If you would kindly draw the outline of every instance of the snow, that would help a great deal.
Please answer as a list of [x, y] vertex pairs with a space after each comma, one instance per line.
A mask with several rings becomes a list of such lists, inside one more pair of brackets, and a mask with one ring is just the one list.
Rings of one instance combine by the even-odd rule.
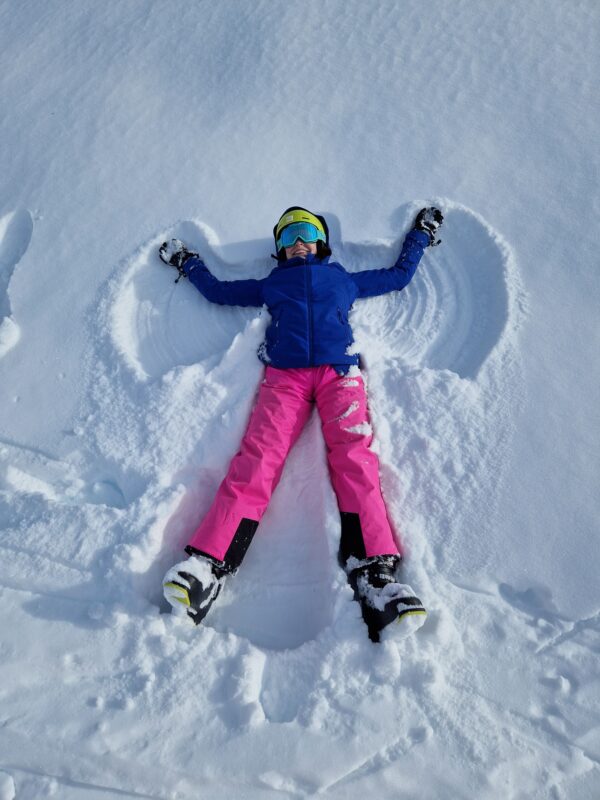
[[[476, 4], [470, 0], [416, 4], [307, 1], [301, 5], [269, 1], [172, 4], [163, 0], [58, 4], [8, 0], [0, 5], [2, 187], [0, 204], [0, 799], [243, 798], [341, 797], [589, 800], [600, 793], [598, 517], [599, 344], [597, 263], [599, 11], [595, 2]], [[212, 306], [157, 258], [161, 242], [181, 238], [220, 279], [263, 277], [273, 268], [272, 224], [295, 203], [327, 216], [335, 257], [349, 270], [392, 266], [417, 209], [437, 203], [446, 214], [439, 239], [404, 292], [358, 302], [350, 320], [365, 364], [374, 442], [390, 517], [408, 552], [403, 575], [430, 611], [424, 626], [408, 639], [371, 644], [336, 558], [340, 519], [329, 482], [319, 419], [313, 415], [286, 463], [284, 475], [240, 573], [228, 582], [205, 623], [198, 628], [165, 612], [160, 583], [210, 503], [244, 430], [265, 367], [256, 356], [269, 318], [265, 309]]]
[[0, 771], [0, 800], [14, 800], [15, 796], [15, 787], [13, 778], [7, 773]]

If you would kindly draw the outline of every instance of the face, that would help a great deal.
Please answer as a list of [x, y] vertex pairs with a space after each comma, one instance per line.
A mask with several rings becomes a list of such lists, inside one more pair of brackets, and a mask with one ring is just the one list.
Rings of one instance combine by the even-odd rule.
[[295, 257], [300, 257], [305, 258], [308, 254], [312, 254], [316, 255], [317, 251], [317, 242], [305, 243], [299, 238], [292, 247], [285, 247], [286, 258], [289, 259]]

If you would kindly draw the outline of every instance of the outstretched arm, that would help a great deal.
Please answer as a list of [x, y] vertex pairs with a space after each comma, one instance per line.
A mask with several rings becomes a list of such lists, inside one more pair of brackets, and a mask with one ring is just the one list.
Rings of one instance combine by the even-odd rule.
[[262, 292], [262, 280], [252, 279], [244, 279], [229, 281], [220, 281], [210, 272], [200, 257], [195, 256], [185, 261], [183, 268], [186, 275], [190, 281], [203, 295], [209, 301], [223, 305], [254, 306], [261, 307], [264, 302]]
[[187, 250], [186, 246], [180, 240], [174, 239], [164, 243], [159, 249], [160, 258], [163, 262], [177, 269], [179, 275], [176, 282], [182, 277], [187, 277], [208, 301], [224, 305], [254, 306], [261, 307], [264, 302], [262, 292], [263, 280], [247, 279], [231, 281], [220, 281], [210, 272], [198, 254]]
[[428, 208], [419, 212], [415, 222], [415, 226], [406, 236], [399, 256], [396, 262], [391, 268], [383, 269], [367, 270], [350, 274], [358, 289], [358, 298], [364, 298], [401, 290], [412, 280], [426, 247], [440, 243], [435, 241], [435, 235], [444, 218], [438, 209]]

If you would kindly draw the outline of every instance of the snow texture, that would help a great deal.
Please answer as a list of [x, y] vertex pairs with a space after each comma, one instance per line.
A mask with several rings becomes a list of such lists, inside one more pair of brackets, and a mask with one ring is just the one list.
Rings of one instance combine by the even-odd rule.
[[13, 778], [8, 774], [0, 770], [0, 800], [14, 800], [15, 796], [15, 787]]
[[[82, 800], [153, 798], [162, 800], [380, 797], [398, 800], [588, 800], [600, 796], [600, 588], [598, 582], [599, 298], [597, 260], [600, 14], [597, 2], [428, 3], [305, 2], [302, 6], [274, 1], [171, 4], [165, 0], [61, 4], [8, 0], [0, 5], [2, 187], [0, 196], [0, 798]], [[400, 581], [410, 583], [429, 611], [424, 627], [409, 638], [372, 645], [336, 556], [340, 519], [329, 480], [319, 418], [314, 414], [286, 462], [283, 476], [239, 574], [229, 579], [205, 623], [196, 628], [170, 614], [160, 584], [210, 504], [243, 434], [265, 366], [256, 357], [269, 318], [265, 309], [213, 306], [157, 257], [161, 242], [181, 238], [220, 279], [261, 278], [273, 268], [272, 225], [285, 208], [295, 203], [327, 216], [335, 259], [351, 270], [392, 266], [418, 209], [436, 204], [444, 213], [440, 247], [428, 249], [413, 281], [404, 291], [357, 302], [350, 319], [365, 367], [372, 430], [391, 522], [408, 550]]]

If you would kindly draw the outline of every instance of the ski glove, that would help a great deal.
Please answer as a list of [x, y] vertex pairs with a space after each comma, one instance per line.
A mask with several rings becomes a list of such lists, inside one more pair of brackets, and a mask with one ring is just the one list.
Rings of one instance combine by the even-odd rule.
[[164, 242], [159, 249], [159, 256], [164, 263], [177, 269], [179, 274], [175, 282], [176, 284], [182, 277], [186, 277], [186, 273], [184, 269], [184, 265], [187, 260], [192, 257], [199, 257], [198, 253], [188, 250], [181, 240], [176, 239], [172, 239], [168, 242]]
[[437, 229], [442, 225], [444, 219], [440, 210], [434, 207], [428, 207], [421, 210], [418, 214], [415, 221], [414, 228], [428, 234], [430, 240], [428, 246], [436, 246], [440, 244], [441, 240], [436, 240]]

